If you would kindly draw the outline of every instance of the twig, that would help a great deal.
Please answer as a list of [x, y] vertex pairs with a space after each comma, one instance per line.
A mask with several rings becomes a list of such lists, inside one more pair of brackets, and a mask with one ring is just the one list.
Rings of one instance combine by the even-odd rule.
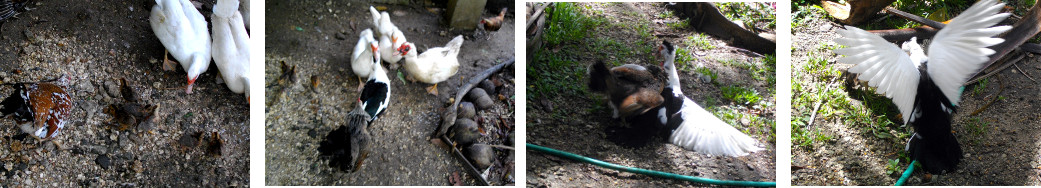
[[945, 24], [935, 21], [931, 20], [912, 14], [907, 13], [899, 10], [892, 7], [887, 7], [884, 9], [887, 13], [900, 17], [932, 27], [937, 29], [938, 30], [944, 28]]
[[962, 85], [965, 86], [973, 84], [979, 82], [980, 80], [988, 78], [1000, 72], [1014, 64], [1023, 59], [1024, 55], [1021, 55], [1016, 57], [1014, 60], [1006, 62], [1009, 63], [1004, 65], [1003, 65], [997, 69], [991, 72], [977, 78], [973, 79], [970, 81]]
[[1013, 63], [1014, 67], [1018, 70], [1025, 76], [1029, 79], [1035, 82], [1036, 84], [1038, 81], [1031, 77], [1030, 77], [1028, 73], [1024, 71], [1019, 67], [1017, 63]]
[[973, 116], [977, 115], [988, 108], [1000, 98], [1000, 94], [1005, 90], [1004, 85], [1003, 78], [1002, 80], [1000, 75], [998, 78], [999, 84], [999, 90], [997, 94], [989, 101], [984, 105], [969, 115]]
[[[808, 123], [806, 127], [812, 127], [815, 117], [819, 109], [820, 105], [826, 100], [820, 98], [814, 106], [814, 108], [812, 112]], [[831, 84], [829, 84], [825, 87], [824, 91], [818, 93], [818, 94], [823, 93], [827, 93], [831, 88]], [[836, 81], [837, 77], [833, 77], [831, 81], [827, 83], [831, 83]]]
[[513, 147], [502, 145], [488, 145], [488, 146], [496, 148], [511, 150], [515, 150], [515, 148]]

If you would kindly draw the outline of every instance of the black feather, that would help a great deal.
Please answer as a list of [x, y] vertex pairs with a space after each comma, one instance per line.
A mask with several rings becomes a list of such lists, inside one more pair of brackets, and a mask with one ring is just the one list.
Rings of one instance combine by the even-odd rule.
[[912, 117], [909, 123], [915, 127], [915, 135], [910, 139], [907, 147], [912, 159], [920, 162], [925, 170], [934, 174], [942, 174], [948, 172], [953, 172], [962, 158], [962, 151], [958, 142], [955, 136], [952, 132], [951, 124], [953, 115], [957, 107], [947, 98], [936, 84], [931, 79], [924, 64], [919, 72], [922, 76], [918, 85], [913, 113], [921, 113], [916, 117]]
[[5, 116], [13, 114], [16, 119], [21, 122], [30, 122], [34, 120], [31, 109], [31, 101], [27, 97], [29, 96], [26, 89], [25, 84], [13, 84], [15, 91], [8, 97], [1, 102], [0, 103], [0, 113]]
[[589, 81], [588, 85], [591, 91], [598, 92], [606, 90], [607, 86], [606, 80], [610, 73], [608, 68], [603, 61], [598, 61], [589, 67]]
[[362, 111], [356, 110], [348, 114], [347, 119], [347, 124], [343, 125], [329, 133], [321, 143], [318, 149], [321, 155], [330, 159], [329, 164], [332, 167], [336, 167], [349, 172], [353, 172], [358, 170], [368, 153], [368, 147], [371, 137], [366, 128], [368, 123], [369, 115]]
[[369, 79], [366, 83], [359, 99], [364, 107], [364, 111], [368, 113], [371, 117], [370, 122], [376, 120], [382, 113], [385, 109], [380, 105], [387, 102], [388, 98], [389, 85], [387, 83], [378, 81], [373, 79]]

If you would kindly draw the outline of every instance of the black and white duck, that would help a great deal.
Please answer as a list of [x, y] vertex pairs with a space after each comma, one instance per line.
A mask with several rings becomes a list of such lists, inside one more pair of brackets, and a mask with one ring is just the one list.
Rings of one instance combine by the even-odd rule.
[[995, 51], [986, 47], [1002, 43], [1003, 39], [993, 37], [1010, 29], [1010, 26], [1002, 26], [992, 27], [1008, 17], [1009, 13], [999, 13], [1005, 4], [991, 0], [981, 0], [956, 17], [944, 28], [937, 32], [929, 46], [928, 57], [914, 37], [900, 47], [885, 40], [881, 37], [858, 28], [848, 26], [837, 32], [843, 37], [835, 39], [836, 43], [848, 47], [835, 50], [837, 54], [844, 55], [838, 62], [856, 65], [848, 71], [860, 74], [858, 78], [877, 88], [876, 92], [891, 98], [903, 115], [903, 120], [915, 128], [915, 132], [910, 139], [906, 147], [912, 159], [921, 163], [927, 172], [939, 174], [955, 170], [962, 157], [962, 151], [951, 128], [952, 115], [957, 109], [964, 83], [979, 70]]

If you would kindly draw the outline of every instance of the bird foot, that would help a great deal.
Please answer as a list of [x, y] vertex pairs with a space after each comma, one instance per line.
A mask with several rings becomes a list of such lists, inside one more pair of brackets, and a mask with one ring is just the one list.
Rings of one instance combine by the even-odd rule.
[[174, 71], [176, 68], [177, 62], [176, 62], [169, 60], [168, 55], [168, 51], [164, 51], [164, 58], [162, 66], [163, 70], [168, 71]]
[[365, 82], [361, 81], [361, 78], [359, 78], [359, 86], [357, 88], [357, 92], [361, 92], [363, 89], [365, 85]]
[[436, 96], [440, 95], [439, 94], [437, 89], [437, 85], [435, 84], [436, 85], [432, 86], [426, 88], [427, 92]]

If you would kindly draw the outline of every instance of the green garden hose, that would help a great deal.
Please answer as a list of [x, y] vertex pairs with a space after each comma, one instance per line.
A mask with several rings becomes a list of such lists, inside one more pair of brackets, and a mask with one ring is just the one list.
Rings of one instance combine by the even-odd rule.
[[549, 154], [595, 165], [611, 169], [633, 173], [686, 181], [705, 184], [732, 186], [761, 187], [775, 187], [777, 182], [734, 181], [719, 180], [697, 177], [676, 174], [665, 172], [649, 170], [638, 168], [619, 165], [598, 160], [575, 154], [527, 143], [527, 149]]
[[894, 186], [902, 186], [910, 176], [914, 170], [914, 167], [917, 162], [918, 161], [914, 160], [905, 171], [895, 184]]

